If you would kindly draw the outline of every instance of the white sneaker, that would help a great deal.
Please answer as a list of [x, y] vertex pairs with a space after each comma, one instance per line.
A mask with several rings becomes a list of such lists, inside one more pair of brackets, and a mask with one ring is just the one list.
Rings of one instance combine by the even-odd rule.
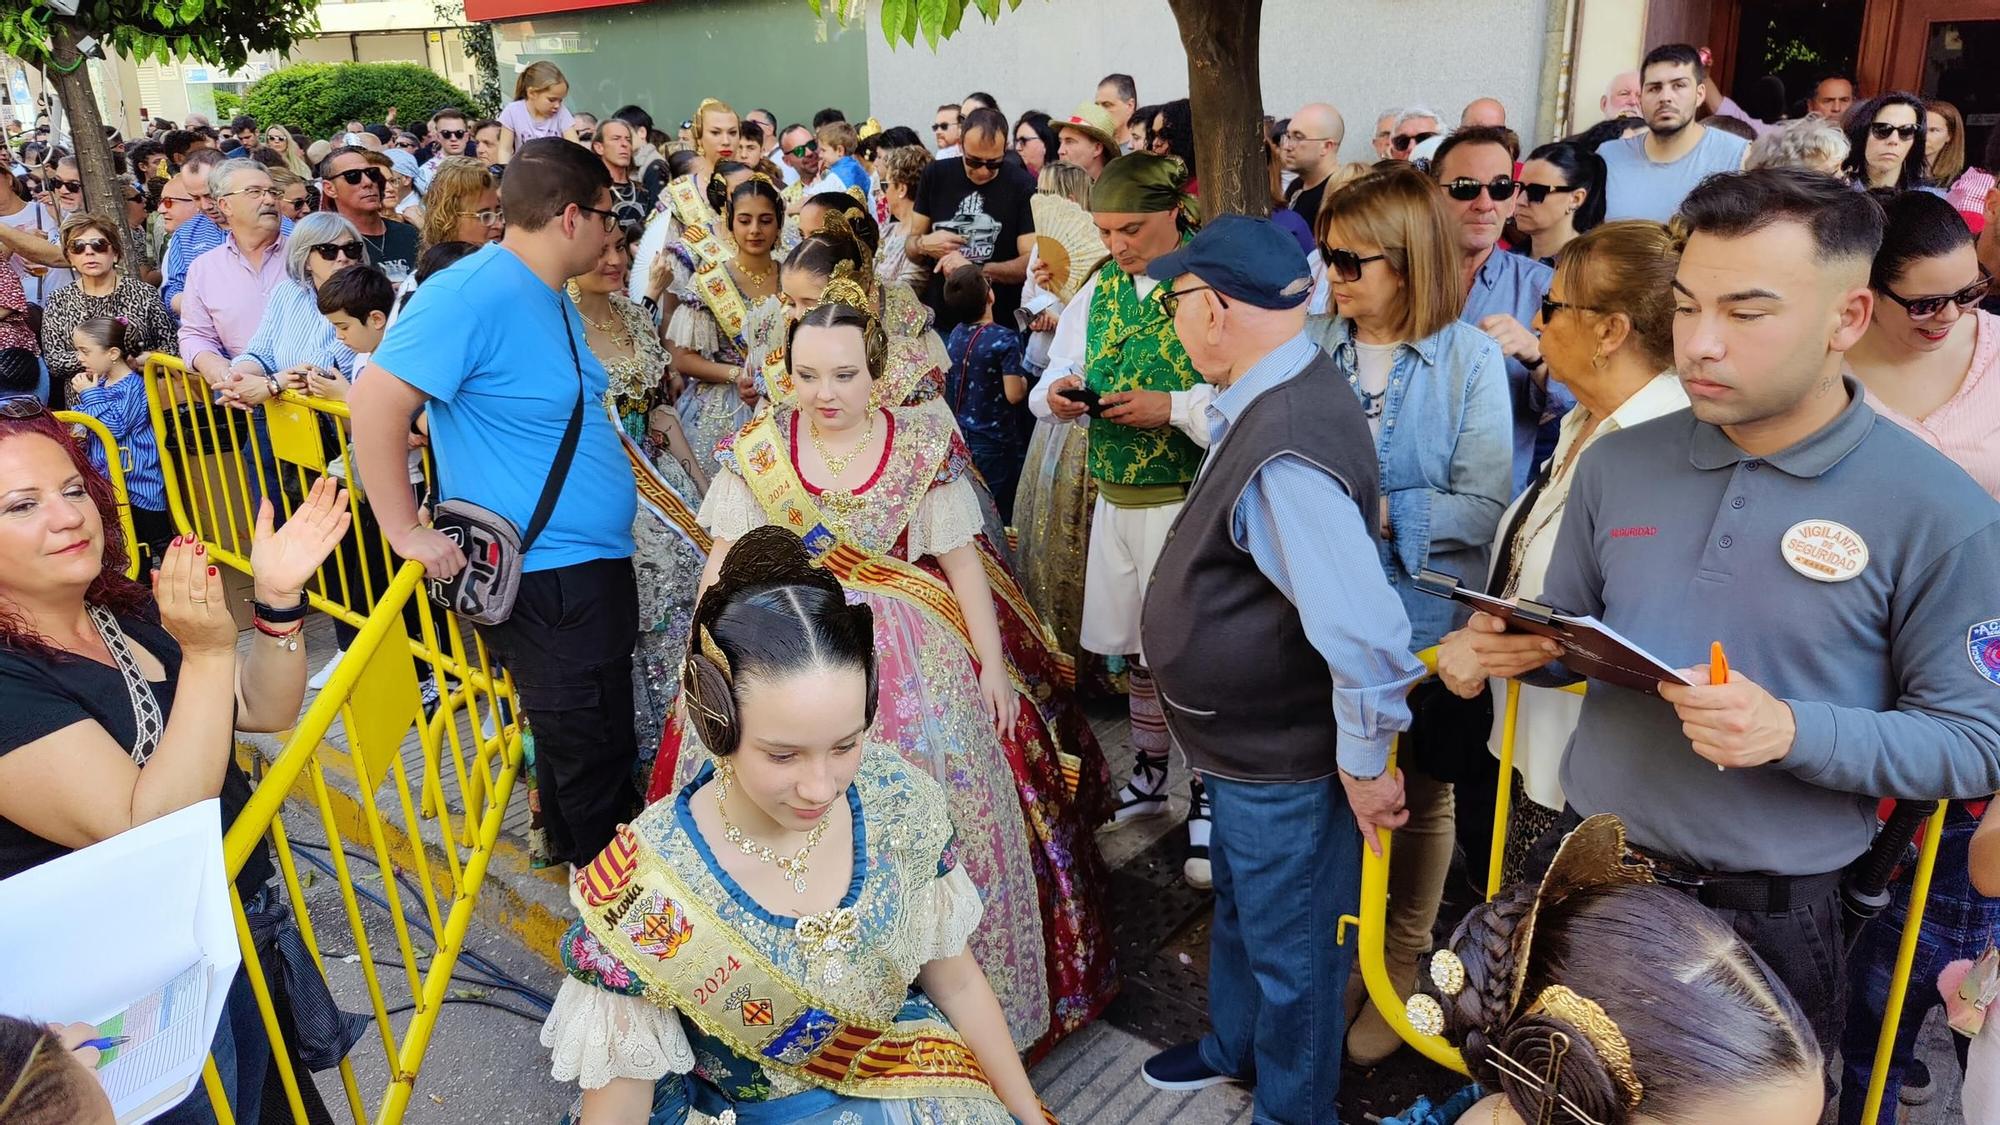
[[331, 679], [345, 656], [345, 649], [340, 649], [306, 682], [309, 690], [318, 691], [324, 689]]
[[1189, 846], [1183, 869], [1184, 878], [1191, 887], [1200, 890], [1212, 890], [1212, 878], [1209, 848], [1212, 825], [1210, 805], [1205, 789], [1197, 778], [1192, 784], [1190, 790], [1190, 814], [1187, 823]]

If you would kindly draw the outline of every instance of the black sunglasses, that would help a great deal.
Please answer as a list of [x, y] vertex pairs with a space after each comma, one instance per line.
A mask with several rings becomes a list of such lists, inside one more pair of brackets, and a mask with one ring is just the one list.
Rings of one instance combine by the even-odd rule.
[[1557, 301], [1545, 295], [1541, 298], [1540, 313], [1542, 323], [1545, 327], [1552, 321], [1557, 312], [1564, 310], [1581, 311], [1600, 311], [1590, 307]]
[[33, 395], [13, 395], [0, 398], [0, 417], [12, 420], [22, 420], [41, 416], [47, 412], [42, 403]]
[[1185, 290], [1175, 291], [1172, 287], [1172, 283], [1168, 282], [1161, 285], [1156, 291], [1158, 300], [1166, 316], [1170, 319], [1176, 318], [1180, 300], [1187, 296], [1206, 291], [1214, 293], [1218, 302], [1226, 309], [1229, 301], [1222, 293], [1207, 285], [1195, 286]]
[[312, 252], [322, 260], [329, 263], [343, 257], [352, 262], [359, 262], [363, 260], [365, 251], [359, 243], [350, 242], [346, 243], [325, 243], [312, 246]]
[[113, 244], [109, 239], [100, 237], [91, 239], [79, 239], [71, 243], [69, 247], [69, 253], [101, 253], [111, 251]]
[[441, 129], [436, 131], [442, 139], [449, 140], [459, 140], [465, 138], [468, 134], [468, 130], [447, 130]]
[[580, 130], [577, 135], [577, 141], [586, 143], [594, 140], [594, 132], [591, 130]]
[[1332, 248], [1321, 242], [1319, 247], [1323, 260], [1335, 278], [1343, 282], [1355, 282], [1360, 280], [1366, 263], [1386, 260], [1386, 254], [1362, 256], [1353, 251], [1342, 248]]
[[1483, 192], [1487, 193], [1494, 202], [1501, 202], [1511, 199], [1519, 185], [1510, 176], [1500, 176], [1489, 182], [1485, 183], [1466, 177], [1456, 178], [1441, 185], [1450, 198], [1463, 202], [1473, 201]]
[[1534, 204], [1542, 204], [1551, 193], [1559, 193], [1579, 190], [1580, 185], [1556, 185], [1521, 183], [1516, 185], [1524, 195], [1527, 201]]
[[935, 133], [941, 133], [958, 126], [958, 122], [934, 122], [931, 127]]
[[74, 193], [80, 193], [83, 189], [83, 182], [79, 180], [68, 180], [51, 178], [48, 183], [51, 188]]
[[1426, 132], [1413, 135], [1397, 135], [1392, 142], [1392, 147], [1398, 151], [1404, 151], [1437, 135], [1435, 132]]
[[1904, 141], [1914, 141], [1923, 131], [1923, 127], [1918, 125], [1894, 125], [1882, 122], [1876, 122], [1869, 125], [1869, 133], [1876, 140], [1886, 140], [1893, 136], [1899, 135]]
[[996, 170], [1002, 167], [1004, 163], [1004, 158], [988, 159], [982, 159], [966, 154], [962, 154], [962, 160], [969, 169], [982, 170]]
[[1942, 311], [1947, 304], [1956, 304], [1962, 310], [1970, 308], [1984, 299], [1992, 288], [1993, 278], [1982, 269], [1980, 278], [1957, 292], [1950, 294], [1907, 299], [1884, 287], [1880, 292], [1905, 309], [1912, 320], [1925, 320], [1933, 317]]
[[362, 183], [364, 179], [372, 182], [379, 188], [385, 186], [386, 178], [380, 170], [372, 167], [357, 169], [353, 169], [335, 174], [330, 178], [342, 180], [349, 186], [357, 186]]

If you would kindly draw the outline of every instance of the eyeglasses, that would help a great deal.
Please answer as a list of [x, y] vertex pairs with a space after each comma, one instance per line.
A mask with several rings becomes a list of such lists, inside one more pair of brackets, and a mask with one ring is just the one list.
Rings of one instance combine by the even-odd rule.
[[170, 203], [184, 205], [194, 205], [197, 201], [191, 197], [170, 195], [163, 194], [161, 197], [163, 203]]
[[979, 158], [963, 153], [961, 157], [968, 170], [997, 170], [1003, 166], [1005, 158], [985, 159]]
[[1558, 312], [1564, 310], [1596, 312], [1600, 310], [1591, 307], [1578, 305], [1559, 301], [1545, 295], [1541, 300], [1540, 309], [1541, 320], [1544, 326], [1550, 323]]
[[1893, 125], [1882, 121], [1869, 124], [1869, 133], [1875, 140], [1887, 140], [1894, 136], [1899, 136], [1906, 141], [1914, 141], [1923, 131], [1923, 127], [1918, 125]]
[[958, 122], [934, 122], [932, 126], [934, 133], [943, 133], [958, 126]]
[[79, 180], [66, 180], [53, 178], [48, 181], [51, 188], [72, 193], [80, 193], [83, 189], [83, 183]]
[[598, 215], [603, 219], [603, 231], [608, 234], [617, 228], [618, 220], [618, 214], [614, 211], [601, 209], [578, 204], [578, 209], [583, 212]]
[[1520, 183], [1516, 185], [1524, 195], [1527, 201], [1533, 204], [1542, 204], [1551, 193], [1561, 193], [1580, 190], [1581, 185], [1552, 185], [1533, 183]]
[[73, 254], [84, 253], [104, 253], [112, 249], [113, 244], [108, 238], [99, 238], [90, 239], [78, 239], [69, 245], [68, 252]]
[[341, 180], [350, 186], [359, 186], [364, 179], [370, 181], [378, 188], [385, 186], [386, 178], [380, 170], [373, 167], [352, 169], [334, 174], [328, 178]]
[[1511, 199], [1519, 185], [1510, 176], [1500, 176], [1489, 182], [1485, 183], [1466, 177], [1456, 178], [1441, 185], [1449, 197], [1457, 201], [1468, 202], [1476, 200], [1483, 190], [1495, 203]]
[[1310, 137], [1296, 131], [1290, 131], [1283, 134], [1280, 138], [1280, 144], [1295, 145], [1312, 142], [1332, 141], [1332, 137]]
[[419, 146], [414, 141], [406, 140], [400, 140], [396, 142], [396, 147], [404, 151], [415, 152]]
[[812, 141], [805, 144], [785, 150], [786, 153], [796, 159], [802, 159], [818, 151], [818, 145], [816, 141]]
[[282, 198], [282, 190], [269, 185], [248, 187], [229, 192], [217, 197], [219, 199], [242, 195], [254, 195], [261, 199], [273, 201]]
[[1939, 314], [1947, 304], [1955, 304], [1962, 310], [1970, 308], [1983, 300], [1992, 288], [1993, 278], [1982, 269], [1980, 278], [1957, 292], [1950, 294], [1907, 299], [1884, 287], [1880, 292], [1905, 309], [1912, 320], [1923, 320], [1932, 318]]
[[365, 252], [362, 246], [355, 242], [341, 242], [339, 243], [323, 243], [311, 247], [312, 252], [323, 261], [330, 263], [343, 257], [352, 262], [363, 261]]
[[463, 139], [468, 135], [468, 131], [463, 129], [457, 130], [450, 130], [440, 129], [436, 132], [441, 139], [454, 141]]
[[46, 409], [38, 399], [31, 395], [12, 395], [0, 399], [0, 418], [12, 420], [23, 420], [38, 417], [46, 413]]
[[1366, 263], [1386, 260], [1386, 254], [1362, 256], [1351, 250], [1343, 248], [1333, 248], [1321, 243], [1319, 247], [1323, 260], [1336, 279], [1345, 282], [1359, 281]]
[[466, 213], [473, 217], [483, 224], [490, 225], [498, 224], [504, 221], [504, 213], [502, 209], [495, 208]]
[[1211, 286], [1203, 285], [1177, 291], [1172, 288], [1172, 283], [1168, 282], [1161, 285], [1157, 291], [1157, 298], [1166, 316], [1170, 319], [1176, 318], [1180, 300], [1187, 296], [1206, 291], [1215, 293], [1217, 299], [1226, 309], [1229, 305], [1225, 296]]
[[1397, 151], [1407, 151], [1413, 146], [1439, 135], [1434, 132], [1424, 132], [1412, 135], [1396, 135], [1392, 141], [1392, 147]]

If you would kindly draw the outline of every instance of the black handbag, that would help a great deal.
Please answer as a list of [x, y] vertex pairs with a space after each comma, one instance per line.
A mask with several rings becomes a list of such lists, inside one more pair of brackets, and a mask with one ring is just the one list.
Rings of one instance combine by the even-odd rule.
[[546, 526], [574, 458], [581, 431], [586, 390], [574, 331], [567, 314], [567, 302], [563, 302], [562, 313], [578, 384], [577, 400], [526, 532], [522, 532], [506, 517], [464, 499], [443, 499], [433, 509], [432, 526], [454, 542], [464, 556], [467, 564], [452, 577], [428, 581], [428, 594], [435, 605], [478, 625], [498, 625], [508, 620], [518, 596], [525, 556]]

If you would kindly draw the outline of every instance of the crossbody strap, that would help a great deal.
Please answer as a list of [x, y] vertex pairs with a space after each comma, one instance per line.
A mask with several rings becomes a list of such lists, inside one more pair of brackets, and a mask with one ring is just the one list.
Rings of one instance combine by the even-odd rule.
[[559, 296], [559, 310], [564, 320], [566, 335], [578, 381], [577, 399], [551, 468], [550, 476], [545, 484], [522, 540], [521, 550], [524, 557], [532, 547], [552, 515], [560, 491], [576, 452], [583, 420], [585, 393], [585, 384], [574, 332], [567, 315], [568, 302]]

